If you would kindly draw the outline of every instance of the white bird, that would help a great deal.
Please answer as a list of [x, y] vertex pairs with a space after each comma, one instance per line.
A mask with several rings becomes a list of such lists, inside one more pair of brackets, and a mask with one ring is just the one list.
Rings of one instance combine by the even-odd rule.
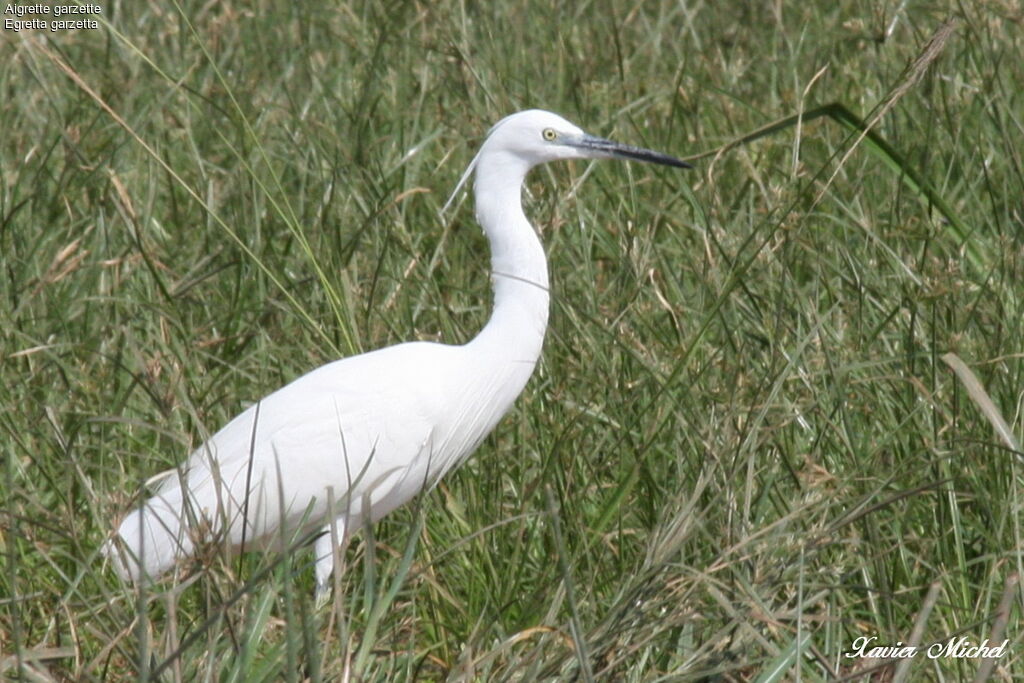
[[414, 341], [331, 362], [291, 382], [242, 412], [191, 454], [182, 468], [165, 476], [154, 495], [128, 514], [104, 550], [122, 579], [138, 582], [157, 577], [208, 542], [223, 542], [235, 550], [260, 548], [279, 549], [306, 534], [320, 533], [314, 544], [317, 591], [324, 591], [334, 566], [334, 545], [435, 485], [445, 474], [469, 456], [512, 405], [535, 369], [547, 326], [549, 299], [547, 263], [543, 247], [521, 208], [521, 190], [528, 171], [536, 165], [560, 159], [622, 158], [686, 168], [690, 165], [671, 156], [591, 136], [559, 116], [539, 109], [512, 114], [495, 125], [460, 181], [455, 194], [475, 171], [476, 216], [490, 244], [494, 298], [492, 317], [480, 333], [464, 346]]

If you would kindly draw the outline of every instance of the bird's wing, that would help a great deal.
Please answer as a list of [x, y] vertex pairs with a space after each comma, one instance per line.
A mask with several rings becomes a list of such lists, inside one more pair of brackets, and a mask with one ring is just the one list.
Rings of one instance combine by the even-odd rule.
[[[369, 354], [325, 365], [273, 393], [241, 413], [192, 454], [181, 476], [167, 478], [160, 489], [165, 495], [177, 493], [204, 517], [225, 520], [228, 534], [236, 544], [242, 537], [241, 518], [248, 518], [247, 539], [320, 521], [333, 510], [336, 514], [348, 511], [359, 521], [366, 513], [374, 520], [415, 496], [428, 478], [429, 449], [436, 421], [422, 391], [394, 380], [406, 374], [401, 368], [381, 369], [387, 354]], [[393, 354], [395, 362], [407, 362], [416, 351]]]

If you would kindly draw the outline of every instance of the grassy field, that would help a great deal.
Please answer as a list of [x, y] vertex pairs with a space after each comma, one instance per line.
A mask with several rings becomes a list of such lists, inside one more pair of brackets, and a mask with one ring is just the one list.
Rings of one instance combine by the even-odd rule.
[[[607, 0], [579, 3], [346, 3], [226, 2], [100, 3], [99, 30], [0, 32], [0, 678], [30, 681], [571, 680], [1019, 680], [1024, 677], [1023, 487], [1024, 343], [1024, 20], [1018, 3], [721, 3]], [[252, 401], [330, 359], [410, 339], [467, 342], [488, 318], [488, 250], [466, 199], [444, 216], [439, 211], [493, 121], [530, 106], [555, 110], [594, 133], [692, 159], [695, 172], [610, 162], [553, 165], [531, 175], [527, 205], [552, 262], [553, 308], [542, 362], [519, 402], [472, 459], [433, 491], [352, 540], [332, 603], [316, 608], [310, 553], [198, 558], [142, 595], [119, 583], [98, 550], [152, 475], [168, 468]], [[999, 658], [927, 656], [959, 638], [1007, 647]], [[864, 644], [922, 646], [913, 659], [853, 657]]]

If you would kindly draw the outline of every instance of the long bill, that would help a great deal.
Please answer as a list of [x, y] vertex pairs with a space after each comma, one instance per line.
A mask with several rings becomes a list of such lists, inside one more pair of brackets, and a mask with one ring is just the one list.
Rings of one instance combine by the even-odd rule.
[[658, 164], [682, 168], [692, 168], [691, 164], [666, 154], [590, 135], [585, 134], [562, 142], [565, 144], [583, 150], [590, 156], [601, 158], [617, 158]]

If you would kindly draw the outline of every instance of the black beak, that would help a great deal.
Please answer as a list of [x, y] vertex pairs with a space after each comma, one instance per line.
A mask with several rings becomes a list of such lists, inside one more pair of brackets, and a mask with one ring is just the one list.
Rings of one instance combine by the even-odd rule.
[[692, 165], [672, 156], [658, 152], [616, 142], [606, 139], [589, 135], [584, 135], [574, 139], [563, 141], [563, 143], [589, 152], [595, 157], [602, 158], [614, 158], [631, 160], [683, 168], [692, 168]]

